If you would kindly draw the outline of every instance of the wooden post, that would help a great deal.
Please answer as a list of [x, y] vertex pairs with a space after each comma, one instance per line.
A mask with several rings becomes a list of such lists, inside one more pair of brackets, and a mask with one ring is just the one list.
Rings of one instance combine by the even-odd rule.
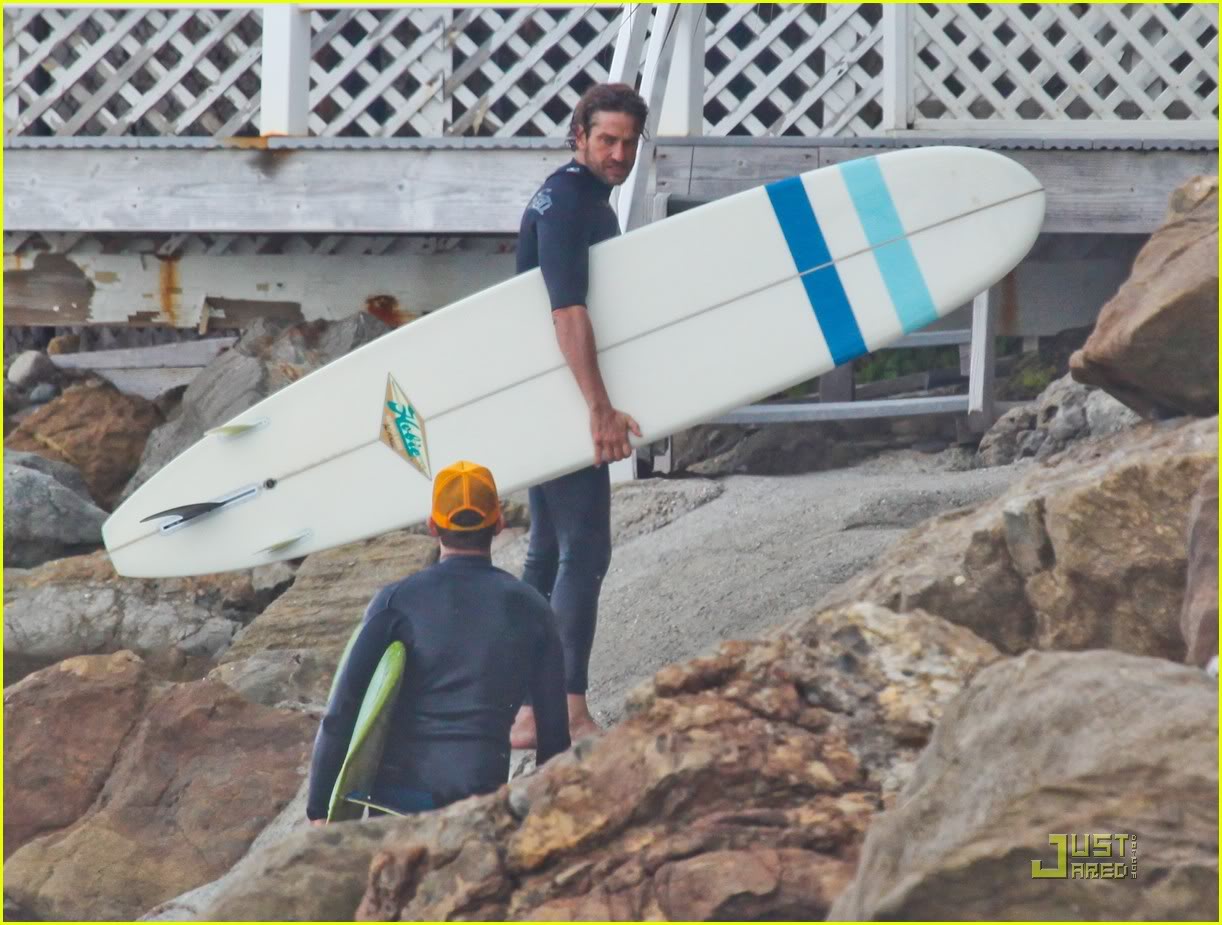
[[262, 70], [260, 125], [261, 135], [308, 136], [309, 100], [310, 30], [310, 13], [292, 6], [264, 6], [263, 11]]
[[[648, 4], [630, 3], [625, 5], [620, 21], [614, 53], [608, 76], [608, 83], [626, 83], [635, 87], [640, 72], [641, 56], [648, 30], [652, 7]], [[622, 192], [622, 187], [612, 190], [610, 201], [618, 216]]]
[[654, 150], [652, 139], [656, 134], [662, 102], [669, 73], [675, 38], [674, 20], [678, 10], [674, 4], [659, 4], [654, 7], [654, 15], [640, 88], [640, 92], [649, 108], [645, 140], [640, 144], [635, 165], [621, 189], [616, 205], [621, 229], [626, 231], [644, 222], [645, 200]]
[[609, 82], [622, 82], [635, 86], [640, 67], [641, 55], [648, 29], [650, 14], [650, 4], [628, 3], [624, 7], [608, 77]]
[[883, 116], [880, 128], [884, 131], [901, 131], [911, 128], [914, 112], [914, 55], [912, 6], [908, 4], [887, 4], [882, 7], [883, 97], [882, 104]]
[[996, 420], [994, 401], [995, 325], [996, 306], [998, 301], [998, 287], [994, 286], [974, 298], [972, 312], [972, 331], [969, 378], [968, 407], [968, 426], [974, 433], [984, 433]]
[[852, 362], [848, 362], [819, 377], [819, 403], [836, 402], [852, 402], [855, 397], [855, 380]]
[[706, 8], [704, 4], [686, 4], [681, 7], [674, 27], [676, 34], [671, 73], [663, 100], [657, 131], [658, 136], [701, 136], [703, 129], [703, 111]]

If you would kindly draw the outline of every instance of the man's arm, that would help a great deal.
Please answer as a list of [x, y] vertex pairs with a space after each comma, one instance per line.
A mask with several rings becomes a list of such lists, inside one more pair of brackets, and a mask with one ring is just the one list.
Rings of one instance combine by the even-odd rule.
[[594, 465], [626, 458], [632, 453], [628, 430], [640, 437], [641, 432], [636, 420], [612, 406], [598, 365], [597, 348], [585, 301], [588, 293], [588, 218], [581, 215], [570, 197], [558, 193], [549, 208], [539, 213], [537, 225], [540, 270], [549, 294], [558, 344], [574, 376], [589, 409], [591, 434], [594, 445]]
[[375, 597], [349, 653], [342, 665], [324, 716], [316, 736], [311, 760], [306, 815], [311, 820], [326, 820], [332, 792], [349, 745], [361, 704], [376, 668], [393, 638], [394, 613], [378, 605], [379, 601]]
[[597, 349], [591, 324], [586, 306], [577, 304], [554, 310], [552, 314], [559, 346], [575, 378], [590, 411], [590, 428], [594, 446], [594, 465], [626, 458], [632, 453], [632, 447], [628, 438], [628, 430], [639, 437], [641, 432], [638, 424], [631, 416], [614, 408], [611, 404], [597, 361]]
[[563, 651], [553, 613], [548, 605], [540, 599], [540, 622], [543, 628], [532, 667], [529, 684], [537, 731], [536, 764], [541, 765], [556, 755], [568, 749], [571, 743], [569, 734]]

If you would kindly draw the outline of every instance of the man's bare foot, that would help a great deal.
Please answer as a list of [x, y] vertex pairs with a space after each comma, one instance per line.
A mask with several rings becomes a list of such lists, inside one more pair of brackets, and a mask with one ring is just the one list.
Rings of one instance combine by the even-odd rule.
[[585, 694], [568, 694], [567, 698], [570, 738], [574, 742], [586, 737], [601, 734], [604, 730], [595, 721], [589, 711]]
[[521, 706], [510, 731], [510, 744], [512, 749], [535, 749], [537, 745], [537, 734], [533, 708], [528, 706]]
[[605, 730], [594, 721], [592, 717], [587, 716], [583, 720], [575, 722], [570, 719], [570, 738], [572, 742], [576, 742], [580, 739], [592, 736], [596, 736], [602, 734]]

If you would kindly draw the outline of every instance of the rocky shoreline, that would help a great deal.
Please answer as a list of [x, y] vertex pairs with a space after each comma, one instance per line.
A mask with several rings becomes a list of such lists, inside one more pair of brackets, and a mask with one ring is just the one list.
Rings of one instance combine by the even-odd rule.
[[[870, 455], [769, 437], [693, 435], [684, 476], [618, 486], [612, 504], [617, 553], [605, 589], [591, 700], [610, 730], [495, 792], [417, 817], [309, 828], [301, 794], [309, 749], [339, 650], [376, 587], [435, 561], [435, 543], [408, 530], [258, 570], [163, 581], [118, 578], [98, 546], [105, 513], [210, 426], [386, 330], [366, 315], [331, 324], [255, 325], [179, 392], [148, 402], [89, 376], [66, 375], [39, 352], [5, 359], [5, 917], [13, 920], [680, 919], [1216, 919], [1218, 870], [1217, 178], [1199, 178], [1175, 193], [1165, 227], [1151, 238], [1069, 369], [1034, 401], [1005, 415], [975, 450], [913, 451], [914, 434], [880, 433]], [[1124, 835], [1124, 876], [1044, 882], [1031, 868], [1057, 861], [1051, 834]], [[494, 559], [512, 571], [521, 561], [527, 514], [515, 498]]]

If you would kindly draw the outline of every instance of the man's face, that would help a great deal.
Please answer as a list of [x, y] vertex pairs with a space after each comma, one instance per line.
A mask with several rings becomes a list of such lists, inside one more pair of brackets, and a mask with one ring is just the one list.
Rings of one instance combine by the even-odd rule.
[[635, 162], [641, 132], [635, 118], [627, 113], [599, 111], [594, 114], [588, 134], [579, 126], [576, 135], [576, 161], [584, 165], [602, 181], [612, 186], [620, 185], [625, 181]]

